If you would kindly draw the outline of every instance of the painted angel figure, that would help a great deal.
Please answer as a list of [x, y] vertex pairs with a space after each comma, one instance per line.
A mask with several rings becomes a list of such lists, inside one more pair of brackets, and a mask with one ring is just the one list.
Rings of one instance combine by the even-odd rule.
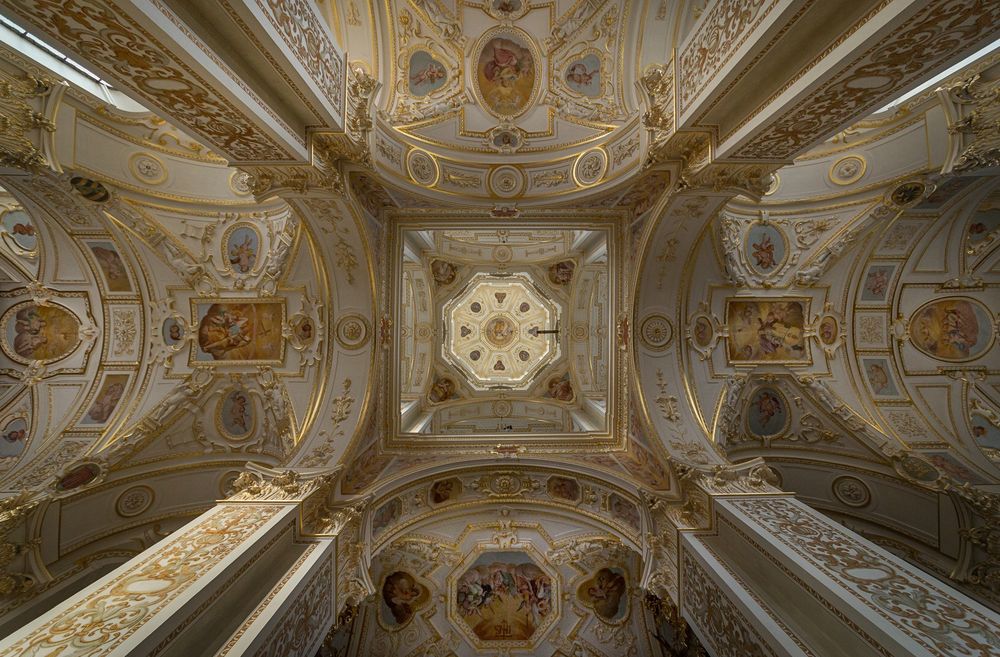
[[430, 61], [424, 68], [410, 76], [410, 81], [414, 87], [424, 84], [433, 85], [437, 80], [445, 78], [445, 72], [442, 66]]

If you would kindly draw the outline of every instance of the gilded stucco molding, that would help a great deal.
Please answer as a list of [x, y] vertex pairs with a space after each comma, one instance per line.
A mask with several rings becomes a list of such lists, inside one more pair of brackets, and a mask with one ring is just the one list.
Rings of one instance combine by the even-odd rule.
[[0, 166], [17, 168], [31, 172], [36, 172], [46, 167], [48, 163], [37, 145], [30, 136], [35, 131], [54, 132], [56, 128], [54, 123], [36, 110], [32, 101], [48, 95], [53, 82], [27, 74], [21, 77], [15, 77], [0, 70]]

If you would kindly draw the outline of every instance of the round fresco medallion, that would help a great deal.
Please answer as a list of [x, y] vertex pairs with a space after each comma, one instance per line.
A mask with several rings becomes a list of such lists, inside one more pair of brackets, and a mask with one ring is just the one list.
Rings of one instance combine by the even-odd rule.
[[36, 250], [38, 239], [37, 231], [29, 215], [21, 208], [5, 211], [2, 216], [2, 225], [7, 238], [13, 241], [14, 245], [24, 251], [32, 252]]
[[11, 359], [26, 364], [36, 360], [45, 363], [54, 362], [65, 357], [74, 351], [80, 342], [79, 330], [80, 324], [76, 316], [65, 307], [55, 304], [39, 305], [32, 301], [27, 301], [10, 308], [0, 319], [0, 328], [3, 338], [3, 350]]
[[574, 178], [577, 184], [581, 186], [587, 186], [594, 185], [602, 179], [607, 170], [608, 164], [608, 159], [607, 154], [602, 148], [595, 148], [581, 154], [577, 159], [574, 166], [573, 173]]
[[219, 491], [222, 498], [226, 498], [233, 494], [233, 484], [243, 471], [231, 470], [223, 474], [219, 481]]
[[834, 480], [832, 487], [833, 492], [836, 498], [845, 505], [853, 507], [862, 507], [867, 505], [871, 499], [871, 494], [870, 490], [866, 484], [858, 478], [850, 476], [841, 476]]
[[754, 222], [747, 232], [744, 249], [744, 256], [751, 269], [765, 275], [770, 274], [781, 268], [788, 256], [788, 245], [784, 233], [773, 224], [761, 222]]
[[360, 315], [353, 314], [341, 317], [336, 324], [336, 338], [338, 343], [346, 349], [351, 350], [359, 349], [367, 343], [369, 335], [369, 329], [367, 321]]
[[178, 317], [168, 317], [163, 323], [161, 329], [164, 342], [169, 346], [176, 346], [184, 340], [186, 333], [185, 327]]
[[510, 198], [520, 195], [523, 191], [525, 180], [523, 173], [517, 167], [505, 165], [493, 168], [488, 175], [488, 186], [494, 195], [504, 198]]
[[229, 184], [232, 191], [239, 196], [246, 196], [252, 193], [252, 178], [248, 172], [237, 170], [230, 175]]
[[413, 149], [407, 154], [406, 163], [407, 172], [414, 181], [419, 184], [428, 187], [434, 186], [438, 181], [440, 172], [437, 163], [431, 154], [421, 150]]
[[22, 453], [26, 445], [28, 437], [28, 430], [27, 419], [24, 417], [16, 417], [8, 420], [0, 429], [0, 459], [18, 456]]
[[840, 334], [840, 327], [839, 322], [835, 316], [826, 315], [821, 318], [817, 330], [817, 334], [821, 343], [829, 346], [836, 342]]
[[791, 419], [787, 402], [782, 394], [772, 387], [761, 387], [754, 391], [750, 399], [747, 411], [747, 429], [752, 435], [763, 438], [769, 438], [781, 435], [788, 429]]
[[944, 361], [957, 362], [973, 360], [981, 356], [992, 346], [994, 335], [993, 318], [988, 308], [978, 301], [964, 297], [949, 297], [928, 302], [915, 311], [909, 320], [909, 337], [914, 347], [931, 358]]
[[828, 173], [829, 179], [834, 183], [838, 185], [850, 185], [859, 180], [864, 176], [867, 166], [866, 160], [862, 157], [858, 155], [850, 155], [842, 158], [835, 162], [831, 167]]
[[129, 167], [134, 177], [146, 183], [154, 185], [160, 184], [166, 180], [167, 174], [166, 169], [161, 161], [153, 155], [146, 153], [136, 153], [129, 159]]
[[91, 179], [77, 176], [70, 178], [70, 185], [86, 199], [96, 203], [102, 203], [110, 199], [110, 193], [104, 185]]
[[477, 45], [476, 70], [473, 78], [474, 86], [484, 108], [498, 118], [507, 119], [518, 116], [527, 110], [533, 102], [539, 86], [538, 58], [531, 38], [522, 30], [512, 27], [499, 27], [485, 33]]
[[920, 202], [926, 190], [926, 186], [922, 183], [918, 182], [907, 182], [896, 187], [890, 194], [890, 201], [900, 208], [906, 208], [911, 207]]
[[116, 513], [121, 516], [127, 518], [139, 515], [148, 509], [152, 505], [155, 495], [153, 490], [147, 486], [143, 485], [138, 485], [128, 489], [121, 494], [116, 501], [115, 506]]
[[254, 225], [246, 223], [240, 223], [229, 228], [224, 235], [223, 239], [224, 249], [223, 260], [226, 267], [237, 274], [250, 274], [256, 265], [261, 246], [261, 236]]
[[780, 187], [781, 182], [778, 173], [770, 173], [770, 183], [764, 193], [764, 196], [770, 196], [776, 193]]
[[693, 342], [696, 346], [704, 348], [709, 346], [714, 336], [714, 328], [709, 318], [704, 316], [698, 316], [695, 320], [692, 326], [691, 334]]
[[625, 620], [628, 612], [628, 596], [627, 575], [623, 568], [613, 567], [600, 569], [591, 577], [580, 584], [577, 589], [577, 596], [583, 605], [592, 609], [597, 617], [610, 624]]
[[56, 485], [56, 489], [61, 492], [69, 491], [86, 485], [92, 482], [100, 475], [101, 471], [100, 466], [95, 463], [83, 463], [73, 468], [64, 474], [58, 481]]
[[228, 393], [218, 402], [216, 419], [218, 427], [225, 437], [235, 440], [244, 440], [253, 434], [255, 427], [255, 409], [251, 396], [243, 389], [237, 389]]
[[673, 328], [668, 318], [660, 314], [652, 314], [643, 319], [640, 325], [639, 334], [641, 340], [647, 348], [657, 351], [665, 349], [669, 346], [673, 336]]
[[500, 263], [505, 263], [510, 261], [513, 257], [513, 253], [510, 247], [505, 245], [498, 245], [493, 248], [492, 256], [494, 261]]
[[564, 78], [569, 89], [578, 94], [592, 98], [601, 97], [603, 90], [601, 75], [602, 63], [600, 57], [594, 53], [590, 53], [580, 58], [575, 60], [568, 65]]
[[499, 349], [503, 349], [513, 342], [517, 334], [517, 327], [511, 319], [504, 315], [500, 315], [489, 320], [485, 325], [484, 334], [485, 339], [493, 346]]
[[446, 84], [448, 76], [445, 67], [428, 52], [424, 50], [416, 50], [410, 56], [408, 68], [408, 90], [410, 95], [417, 97], [425, 96], [437, 90]]

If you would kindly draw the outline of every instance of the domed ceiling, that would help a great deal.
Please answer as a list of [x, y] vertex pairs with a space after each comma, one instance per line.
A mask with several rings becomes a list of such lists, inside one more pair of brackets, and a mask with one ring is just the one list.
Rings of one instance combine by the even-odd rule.
[[633, 173], [639, 163], [640, 127], [634, 86], [636, 69], [624, 44], [634, 40], [637, 27], [636, 8], [632, 0], [593, 0], [540, 3], [529, 0], [491, 0], [481, 3], [428, 0], [392, 0], [379, 4], [379, 19], [387, 28], [382, 77], [386, 82], [378, 100], [373, 155], [377, 168], [392, 183], [417, 189], [447, 203], [457, 201], [491, 204], [548, 199], [577, 193], [600, 183], [606, 185]]
[[616, 277], [621, 261], [614, 256], [617, 231], [607, 224], [588, 222], [588, 229], [567, 229], [524, 222], [508, 222], [473, 230], [456, 230], [455, 221], [432, 223], [423, 218], [401, 219], [397, 245], [400, 262], [392, 281], [397, 285], [398, 314], [401, 324], [397, 346], [401, 437], [410, 434], [462, 436], [464, 440], [495, 440], [494, 436], [524, 434], [572, 439], [573, 434], [605, 435], [605, 440], [617, 440], [609, 407], [615, 402], [616, 335], [609, 328], [615, 304], [620, 303]]

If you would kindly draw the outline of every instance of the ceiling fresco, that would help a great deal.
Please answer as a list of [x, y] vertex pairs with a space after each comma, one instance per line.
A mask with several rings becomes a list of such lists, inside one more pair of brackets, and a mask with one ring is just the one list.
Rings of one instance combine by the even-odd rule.
[[615, 434], [614, 414], [608, 412], [614, 401], [614, 358], [612, 322], [616, 293], [611, 277], [621, 264], [613, 258], [615, 235], [598, 226], [588, 230], [530, 229], [510, 223], [477, 230], [457, 230], [449, 223], [432, 228], [416, 219], [398, 233], [402, 259], [398, 306], [403, 326], [399, 338], [400, 408], [400, 433], [476, 437], [529, 434], [538, 436], [584, 434]]
[[390, 26], [381, 66], [387, 83], [377, 102], [380, 110], [376, 124], [374, 158], [379, 169], [393, 185], [416, 187], [444, 202], [496, 204], [512, 201], [526, 202], [580, 193], [597, 184], [624, 180], [638, 169], [641, 139], [632, 67], [626, 66], [625, 42], [638, 27], [637, 6], [629, 0], [564, 1], [541, 4], [528, 1], [471, 3], [428, 0], [376, 2], [379, 20]]
[[[301, 4], [335, 58], [311, 57], [329, 92], [316, 104], [307, 66], [293, 66], [253, 39], [215, 53], [203, 6], [175, 15], [193, 53], [212, 54], [233, 98], [210, 95], [240, 119], [171, 120], [131, 104], [124, 110], [69, 83], [0, 42], [0, 114], [21, 117], [0, 140], [0, 289], [0, 502], [0, 621], [0, 636], [182, 528], [221, 500], [287, 501], [321, 479], [323, 504], [289, 514], [288, 551], [268, 563], [305, 562], [301, 548], [329, 538], [337, 634], [321, 655], [667, 657], [702, 654], [682, 607], [708, 589], [683, 546], [705, 538], [702, 564], [731, 548], [724, 506], [736, 499], [796, 499], [996, 610], [1000, 605], [995, 489], [1000, 485], [1000, 199], [995, 134], [1000, 55], [993, 54], [889, 110], [877, 112], [780, 161], [720, 159], [719, 126], [693, 123], [717, 117], [748, 139], [788, 125], [787, 115], [756, 98], [779, 83], [780, 38], [743, 48], [732, 31], [768, 17], [770, 3], [604, 0], [324, 0]], [[829, 70], [806, 69], [768, 102], [803, 93]], [[732, 589], [764, 574], [717, 568], [710, 575]], [[211, 88], [204, 61], [187, 77]], [[168, 29], [142, 42], [154, 56]], [[282, 158], [232, 158], [275, 148]], [[718, 630], [737, 615], [711, 612]], [[254, 139], [221, 135], [242, 125]], [[822, 3], [800, 3], [803, 12], [831, 10]]]

